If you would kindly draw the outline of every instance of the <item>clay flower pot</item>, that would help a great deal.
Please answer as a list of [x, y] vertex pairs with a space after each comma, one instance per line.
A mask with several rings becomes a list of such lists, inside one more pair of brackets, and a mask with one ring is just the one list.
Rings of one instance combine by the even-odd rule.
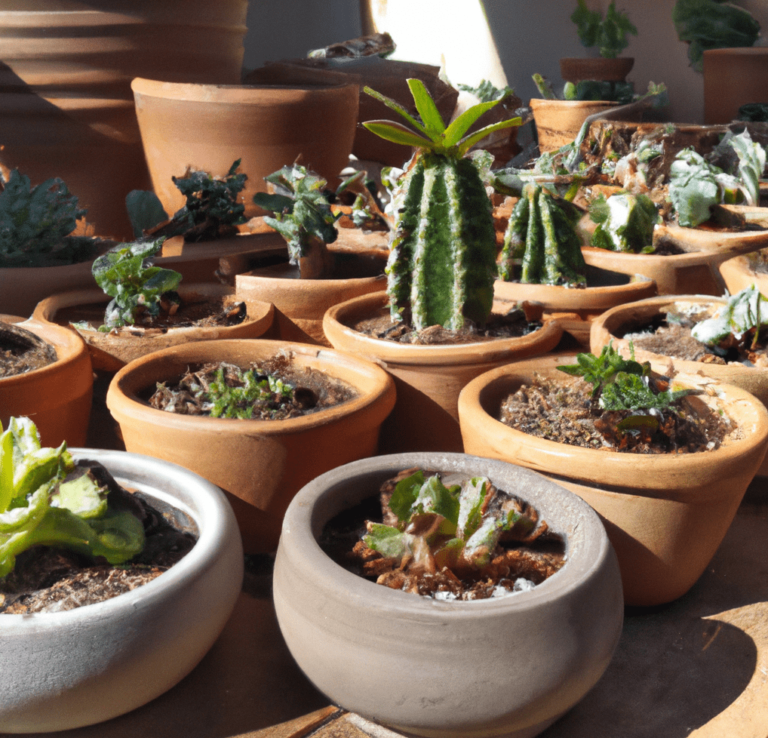
[[525, 301], [534, 301], [543, 304], [545, 313], [558, 321], [564, 331], [572, 335], [582, 344], [588, 346], [590, 329], [593, 320], [604, 311], [616, 305], [639, 300], [657, 294], [655, 281], [639, 275], [630, 276], [593, 267], [587, 267], [588, 286], [581, 290], [558, 285], [525, 284], [520, 282], [507, 282], [497, 279], [494, 285], [494, 298], [499, 302], [518, 303]]
[[[535, 736], [579, 701], [605, 672], [620, 634], [623, 614], [620, 582], [614, 556], [597, 516], [577, 498], [541, 476], [512, 465], [461, 454], [408, 453], [363, 460], [335, 469], [305, 486], [288, 509], [275, 565], [274, 598], [278, 621], [290, 651], [309, 679], [335, 703], [368, 719], [411, 736], [458, 738], [468, 736]], [[535, 506], [552, 529], [567, 537], [568, 560], [562, 569], [531, 591], [502, 598], [468, 602], [435, 600], [377, 585], [342, 568], [323, 552], [316, 541], [324, 525], [336, 514], [377, 493], [380, 484], [403, 469], [414, 467], [486, 477], [502, 489], [511, 490]]]
[[[116, 335], [94, 331], [78, 331], [90, 351], [94, 369], [114, 373], [134, 359], [168, 347], [187, 343], [220, 339], [259, 338], [272, 326], [274, 309], [271, 304], [239, 295], [230, 287], [213, 283], [200, 283], [186, 286], [182, 284], [178, 291], [183, 300], [189, 302], [201, 301], [207, 298], [224, 298], [226, 305], [241, 301], [246, 303], [248, 318], [238, 325], [204, 327], [198, 326], [173, 328], [165, 332], [132, 333], [127, 329]], [[56, 294], [43, 300], [34, 311], [34, 319], [42, 323], [68, 325], [70, 320], [91, 320], [95, 325], [103, 320], [105, 309], [111, 298], [98, 288]]]
[[102, 462], [122, 486], [143, 492], [159, 506], [180, 508], [192, 521], [200, 538], [190, 552], [170, 570], [143, 586], [112, 599], [63, 612], [22, 615], [2, 615], [3, 646], [0, 650], [0, 668], [5, 676], [0, 711], [0, 729], [5, 733], [33, 733], [65, 730], [109, 720], [153, 700], [183, 679], [208, 652], [228, 620], [241, 588], [243, 572], [242, 549], [232, 511], [216, 487], [183, 468], [158, 460], [122, 452], [78, 449], [74, 457]]
[[705, 50], [703, 55], [704, 122], [708, 124], [728, 123], [737, 118], [739, 107], [748, 103], [765, 102], [768, 85], [768, 50], [764, 47], [748, 47], [744, 48], [726, 48]]
[[309, 85], [290, 87], [255, 86], [251, 87], [171, 83], [139, 78], [132, 82], [140, 131], [154, 189], [168, 213], [175, 213], [184, 203], [184, 198], [172, 182], [172, 176], [182, 176], [190, 166], [217, 175], [225, 175], [235, 160], [242, 159], [240, 170], [249, 176], [242, 194], [246, 217], [262, 214], [252, 201], [254, 193], [268, 191], [264, 177], [301, 157], [302, 163], [330, 181], [338, 181], [338, 175], [347, 164], [355, 133], [358, 104], [357, 85]]
[[762, 294], [768, 294], [768, 272], [757, 271], [747, 255], [732, 258], [720, 263], [718, 267], [721, 276], [729, 292], [733, 295], [755, 283]]
[[[386, 372], [368, 362], [335, 351], [280, 341], [226, 340], [181, 345], [148, 355], [124, 367], [113, 379], [107, 395], [107, 406], [120, 426], [126, 449], [179, 463], [224, 489], [235, 511], [247, 552], [266, 552], [276, 548], [284, 512], [293, 496], [305, 483], [331, 468], [376, 453], [380, 425], [394, 405], [394, 385]], [[276, 421], [240, 420], [178, 415], [153, 408], [143, 399], [154, 390], [156, 383], [178, 379], [190, 364], [224, 361], [246, 368], [253, 362], [262, 361], [284, 350], [292, 352], [296, 365], [316, 369], [354, 385], [360, 393], [358, 399], [302, 417]]]
[[397, 390], [397, 402], [382, 431], [382, 451], [393, 452], [410, 450], [429, 451], [461, 451], [457, 403], [460, 391], [470, 380], [492, 368], [523, 358], [548, 352], [556, 346], [562, 335], [562, 328], [555, 322], [546, 322], [541, 329], [522, 337], [501, 339], [467, 344], [445, 345], [414, 345], [376, 339], [355, 331], [351, 326], [359, 320], [386, 312], [387, 296], [383, 291], [344, 302], [328, 310], [324, 318], [323, 327], [334, 348], [376, 361], [394, 377]]
[[70, 446], [84, 445], [88, 427], [93, 387], [93, 375], [90, 356], [87, 347], [78, 335], [63, 327], [42, 323], [36, 320], [19, 322], [12, 318], [5, 320], [32, 332], [53, 346], [58, 359], [52, 364], [30, 372], [0, 379], [0, 421], [5, 429], [11, 417], [30, 416], [37, 426], [44, 446], [56, 447], [66, 440]]
[[615, 102], [601, 101], [578, 101], [541, 99], [535, 98], [530, 100], [537, 132], [540, 152], [543, 153], [555, 150], [566, 144], [573, 142], [586, 118], [592, 115], [605, 112], [619, 105]]
[[601, 515], [619, 560], [626, 604], [648, 606], [669, 602], [686, 593], [703, 573], [730, 525], [744, 493], [762, 461], [768, 441], [768, 413], [762, 403], [742, 389], [699, 376], [681, 374], [678, 378], [683, 386], [698, 386], [706, 391], [702, 397], [737, 423], [742, 434], [737, 438], [729, 437], [717, 450], [688, 454], [648, 455], [582, 448], [535, 437], [509, 427], [497, 420], [502, 400], [524, 384], [530, 384], [536, 377], [566, 377], [555, 367], [575, 362], [575, 356], [559, 355], [520, 362], [489, 372], [468, 384], [459, 398], [460, 423], [466, 452], [516, 462], [547, 475], [588, 502]]
[[624, 81], [634, 65], [634, 57], [619, 57], [611, 58], [596, 57], [592, 58], [561, 58], [559, 62], [562, 80], [575, 83], [588, 80], [611, 81]]

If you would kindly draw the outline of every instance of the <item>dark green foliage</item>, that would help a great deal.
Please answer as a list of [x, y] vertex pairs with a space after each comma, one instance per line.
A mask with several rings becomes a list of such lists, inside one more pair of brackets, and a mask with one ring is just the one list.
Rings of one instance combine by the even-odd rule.
[[134, 238], [141, 239], [146, 231], [167, 220], [168, 216], [156, 194], [152, 191], [132, 190], [126, 197], [126, 208], [133, 230]]
[[488, 80], [482, 80], [480, 84], [476, 87], [463, 84], [458, 84], [458, 89], [472, 94], [482, 102], [487, 102], [496, 101], [501, 102], [509, 96], [514, 95], [514, 90], [508, 86], [501, 89], [496, 87]]
[[768, 103], [749, 103], [741, 106], [738, 111], [738, 120], [749, 122], [764, 122], [768, 123]]
[[608, 200], [602, 194], [592, 201], [589, 211], [591, 219], [598, 224], [591, 241], [593, 246], [609, 250], [631, 253], [652, 252], [653, 230], [660, 218], [654, 202], [646, 195], [633, 195], [626, 192], [613, 194]]
[[579, 37], [583, 45], [588, 48], [598, 46], [601, 57], [614, 58], [628, 45], [627, 34], [637, 35], [637, 29], [631, 22], [625, 12], [616, 10], [614, 1], [610, 2], [604, 19], [598, 11], [590, 11], [583, 0], [578, 0], [577, 8], [571, 16], [571, 20], [577, 25]]
[[582, 80], [575, 84], [567, 83], [564, 90], [564, 99], [569, 100], [592, 101], [612, 101], [621, 104], [628, 104], [634, 100], [634, 86], [632, 82], [616, 81], [618, 82], [591, 80]]
[[0, 267], [28, 267], [65, 265], [87, 260], [92, 257], [96, 249], [94, 239], [89, 237], [74, 237], [69, 235], [76, 228], [77, 220], [85, 216], [86, 210], [78, 208], [78, 198], [70, 193], [65, 183], [60, 178], [52, 178], [32, 188], [30, 178], [13, 169], [0, 195]]

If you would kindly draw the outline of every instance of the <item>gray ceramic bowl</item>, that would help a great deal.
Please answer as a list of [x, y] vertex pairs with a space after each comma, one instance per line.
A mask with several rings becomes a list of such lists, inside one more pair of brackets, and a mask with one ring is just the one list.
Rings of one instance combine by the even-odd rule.
[[[621, 632], [623, 613], [622, 588], [616, 558], [598, 516], [580, 498], [534, 472], [503, 462], [450, 453], [410, 453], [370, 458], [342, 466], [317, 478], [298, 493], [286, 513], [275, 569], [274, 598], [280, 627], [292, 654], [309, 679], [334, 702], [363, 717], [410, 734], [435, 738], [505, 736], [526, 737], [538, 734], [581, 699], [606, 670]], [[566, 536], [568, 561], [561, 570], [533, 590], [498, 599], [469, 602], [445, 602], [388, 589], [356, 576], [336, 564], [320, 548], [315, 538], [334, 515], [377, 491], [381, 483], [401, 470], [411, 467], [489, 477], [497, 487], [514, 493], [533, 504], [554, 531]]]

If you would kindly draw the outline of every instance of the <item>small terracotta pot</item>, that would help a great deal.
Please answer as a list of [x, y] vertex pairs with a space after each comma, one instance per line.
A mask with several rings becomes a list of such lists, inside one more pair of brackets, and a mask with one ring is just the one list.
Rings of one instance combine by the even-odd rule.
[[543, 153], [555, 150], [575, 140], [585, 119], [592, 115], [604, 112], [618, 106], [617, 102], [556, 100], [533, 98], [530, 102], [538, 135], [539, 149]]
[[575, 83], [585, 80], [612, 81], [624, 81], [634, 65], [634, 57], [617, 57], [612, 59], [600, 57], [594, 58], [561, 58], [559, 62], [562, 80]]
[[[223, 298], [230, 304], [239, 301], [245, 301], [248, 315], [247, 319], [238, 325], [226, 326], [174, 328], [162, 333], [150, 334], [133, 333], [124, 331], [117, 335], [95, 331], [78, 331], [90, 351], [94, 369], [115, 373], [130, 361], [167, 347], [195, 342], [219, 339], [258, 338], [271, 327], [275, 311], [271, 304], [239, 295], [230, 287], [212, 283], [200, 283], [187, 286], [181, 285], [178, 292], [184, 301], [193, 302], [210, 298]], [[96, 323], [103, 319], [106, 306], [111, 299], [99, 289], [90, 289], [57, 294], [43, 300], [34, 311], [34, 319], [42, 323], [69, 325], [69, 318], [65, 317], [68, 309], [75, 311], [80, 315], [77, 320], [87, 319]]]
[[383, 452], [416, 451], [458, 451], [461, 447], [457, 404], [459, 392], [472, 379], [492, 368], [523, 358], [548, 352], [556, 346], [562, 335], [562, 329], [555, 320], [546, 322], [542, 328], [526, 336], [466, 344], [448, 345], [414, 345], [376, 339], [355, 331], [351, 326], [359, 320], [386, 313], [387, 295], [381, 292], [344, 302], [328, 310], [323, 321], [324, 332], [335, 348], [375, 361], [386, 369], [394, 378], [397, 389], [397, 402], [394, 410], [382, 429], [381, 448]]
[[459, 399], [460, 422], [466, 452], [513, 461], [547, 475], [588, 502], [602, 518], [619, 559], [626, 604], [648, 606], [669, 602], [686, 593], [702, 574], [725, 535], [747, 487], [759, 467], [768, 444], [768, 412], [763, 404], [743, 389], [700, 376], [680, 375], [677, 379], [685, 386], [698, 386], [705, 390], [704, 399], [739, 424], [740, 438], [728, 438], [718, 450], [692, 454], [647, 455], [582, 448], [538, 438], [506, 426], [497, 420], [502, 400], [524, 384], [530, 384], [536, 377], [565, 377], [555, 367], [575, 362], [575, 356], [561, 355], [520, 362], [489, 372], [467, 385]]
[[241, 589], [243, 573], [242, 549], [231, 509], [219, 491], [207, 481], [173, 464], [122, 452], [76, 448], [74, 458], [102, 462], [122, 486], [145, 493], [161, 512], [175, 507], [189, 518], [199, 537], [193, 549], [171, 569], [141, 587], [108, 600], [63, 612], [2, 616], [3, 647], [0, 651], [0, 668], [4, 675], [3, 698], [0, 702], [0, 729], [5, 733], [36, 733], [68, 730], [105, 721], [142, 706], [172, 688], [192, 670], [214, 644], [232, 612]]
[[729, 292], [734, 295], [755, 283], [761, 293], [768, 295], [768, 272], [757, 271], [754, 267], [749, 256], [738, 256], [720, 263], [718, 267], [720, 273]]
[[87, 432], [92, 398], [93, 376], [90, 357], [87, 347], [79, 336], [66, 328], [33, 320], [18, 323], [13, 317], [6, 322], [14, 322], [19, 327], [29, 330], [53, 346], [58, 359], [52, 364], [30, 372], [0, 379], [0, 422], [6, 428], [10, 417], [29, 416], [37, 425], [44, 446], [58, 447], [65, 439], [70, 446], [84, 445]]
[[555, 285], [526, 284], [518, 282], [506, 282], [497, 279], [494, 285], [494, 297], [498, 302], [517, 303], [531, 301], [542, 303], [546, 314], [559, 322], [564, 331], [572, 335], [583, 345], [589, 345], [589, 334], [592, 321], [604, 311], [616, 305], [639, 300], [656, 294], [655, 281], [639, 275], [629, 276], [588, 266], [587, 272], [588, 286], [582, 290]]
[[[107, 396], [108, 408], [120, 425], [126, 449], [179, 463], [223, 488], [234, 508], [247, 552], [267, 552], [276, 548], [284, 512], [295, 493], [308, 481], [334, 467], [376, 453], [380, 425], [394, 405], [395, 392], [392, 380], [382, 369], [360, 359], [331, 350], [280, 341], [227, 340], [175, 346], [138, 359], [122, 369], [112, 381]], [[290, 351], [299, 367], [310, 367], [351, 383], [361, 393], [357, 399], [307, 416], [278, 421], [237, 420], [181, 415], [154, 409], [142, 398], [153, 391], [157, 382], [173, 381], [181, 376], [190, 364], [225, 361], [247, 368], [251, 363], [273, 357], [278, 351]]]
[[[450, 738], [490, 736], [536, 736], [582, 698], [606, 670], [621, 632], [623, 612], [620, 583], [614, 555], [597, 516], [579, 499], [539, 475], [509, 464], [460, 454], [409, 453], [363, 460], [332, 470], [304, 487], [287, 512], [275, 566], [274, 597], [278, 621], [291, 653], [310, 680], [336, 704], [405, 735]], [[567, 538], [568, 561], [561, 570], [531, 591], [502, 598], [469, 602], [436, 600], [379, 586], [340, 567], [322, 551], [316, 540], [325, 524], [340, 512], [377, 493], [380, 485], [400, 471], [414, 466], [467, 476], [487, 476], [499, 488], [512, 491], [535, 506], [553, 529]]]
[[768, 85], [768, 49], [764, 47], [748, 47], [746, 48], [727, 48], [706, 50], [703, 54], [704, 110], [704, 121], [708, 124], [727, 123], [737, 118], [739, 107], [748, 103], [766, 102]]
[[[674, 302], [682, 301], [700, 304], [723, 304], [727, 301], [723, 298], [687, 295], [671, 297], [656, 297], [616, 307], [606, 312], [594, 321], [590, 338], [592, 353], [598, 353], [610, 342], [627, 358], [630, 354], [629, 340], [617, 336], [633, 326], [638, 327], [649, 324], [652, 319], [667, 312]], [[685, 374], [697, 374], [740, 387], [756, 397], [768, 408], [768, 369], [756, 367], [749, 367], [739, 363], [731, 363], [723, 365], [673, 359], [675, 369]], [[670, 363], [669, 357], [639, 348], [635, 348], [635, 356], [640, 361], [649, 361], [660, 371]], [[763, 463], [759, 471], [760, 476], [768, 476], [768, 463]]]
[[359, 93], [356, 85], [329, 85], [285, 87], [255, 87], [181, 84], [137, 78], [132, 83], [141, 135], [154, 189], [169, 214], [175, 212], [186, 202], [172, 181], [172, 176], [182, 176], [191, 166], [223, 177], [236, 159], [241, 159], [240, 171], [249, 176], [241, 196], [247, 218], [262, 213], [252, 202], [254, 193], [268, 191], [263, 178], [300, 157], [303, 164], [333, 183], [347, 163], [355, 133]]

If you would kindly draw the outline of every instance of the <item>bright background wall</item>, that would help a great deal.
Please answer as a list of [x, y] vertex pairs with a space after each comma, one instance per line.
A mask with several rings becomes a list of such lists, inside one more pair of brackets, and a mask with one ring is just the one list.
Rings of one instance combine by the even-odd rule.
[[[538, 71], [558, 85], [560, 81], [558, 59], [565, 56], [585, 56], [590, 53], [580, 44], [570, 16], [577, 3], [573, 0], [371, 0], [371, 8], [380, 30], [390, 30], [399, 48], [394, 58], [438, 64], [444, 59], [449, 78], [455, 83], [477, 84], [483, 76], [500, 83], [504, 77], [524, 101], [537, 94], [530, 75]], [[360, 35], [361, 26], [358, 0], [250, 0], [244, 67], [253, 69], [270, 60], [306, 55], [308, 50]], [[646, 88], [649, 81], [666, 82], [670, 98], [669, 120], [703, 123], [703, 84], [701, 75], [688, 67], [687, 46], [678, 40], [670, 17], [675, 0], [617, 0], [617, 8], [626, 10], [638, 30], [623, 55], [635, 56], [635, 66], [629, 77], [638, 92]], [[762, 25], [764, 37], [768, 35], [768, 0], [738, 0], [737, 4], [749, 10]], [[605, 9], [611, 0], [586, 0], [590, 9]]]

